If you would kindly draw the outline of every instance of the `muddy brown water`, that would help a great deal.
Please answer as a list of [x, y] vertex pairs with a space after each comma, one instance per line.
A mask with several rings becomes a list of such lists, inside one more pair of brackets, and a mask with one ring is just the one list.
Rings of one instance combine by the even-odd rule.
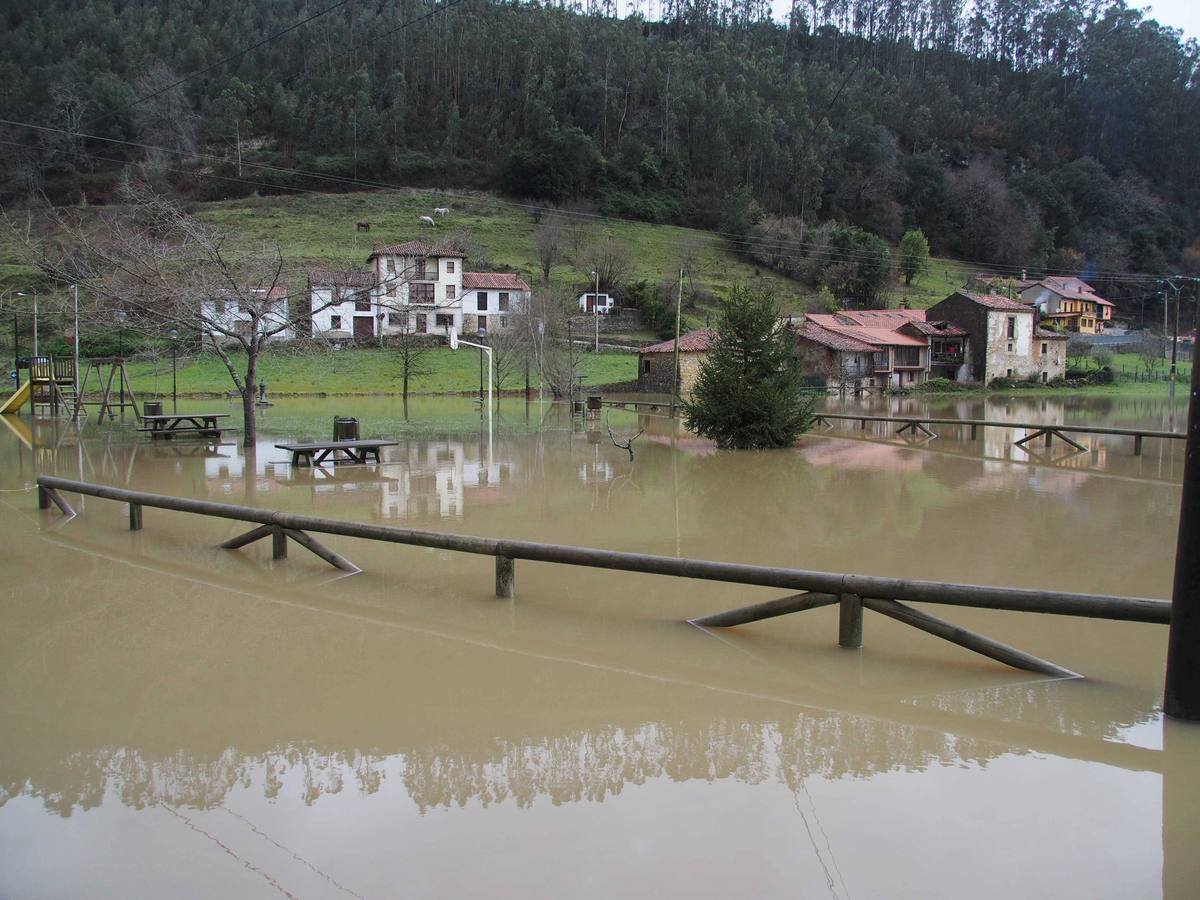
[[[572, 422], [560, 409], [505, 400], [490, 450], [470, 401], [413, 401], [407, 421], [392, 399], [285, 401], [262, 412], [258, 448], [150, 443], [118, 424], [71, 426], [24, 418], [0, 430], [0, 509], [6, 542], [0, 625], [0, 895], [7, 897], [455, 897], [1195, 897], [1200, 874], [1194, 843], [1200, 831], [1200, 729], [1162, 720], [1165, 627], [931, 606], [932, 612], [1085, 674], [1081, 681], [1030, 677], [868, 612], [863, 651], [838, 649], [836, 611], [822, 609], [711, 634], [681, 623], [687, 618], [779, 595], [771, 590], [518, 562], [516, 601], [494, 599], [492, 559], [333, 537], [327, 542], [365, 570], [346, 578], [297, 546], [275, 563], [262, 543], [234, 552], [216, 549], [240, 524], [146, 508], [144, 531], [132, 533], [119, 503], [68, 495], [81, 514], [71, 522], [37, 508], [30, 486], [37, 472], [352, 520], [663, 554], [894, 576], [1154, 597], [1169, 597], [1183, 446], [1152, 441], [1134, 458], [1131, 439], [1089, 437], [1086, 457], [1012, 451], [1013, 431], [908, 443], [881, 429], [806, 436], [793, 451], [723, 454], [660, 418], [613, 410], [607, 420], [619, 438], [643, 429], [632, 464], [599, 423]], [[1173, 414], [1162, 401], [1107, 397], [1105, 403], [977, 400], [903, 407], [906, 413], [1167, 427]], [[364, 436], [396, 436], [381, 465], [296, 472], [273, 445], [282, 438], [326, 437], [334, 415], [358, 415]]]

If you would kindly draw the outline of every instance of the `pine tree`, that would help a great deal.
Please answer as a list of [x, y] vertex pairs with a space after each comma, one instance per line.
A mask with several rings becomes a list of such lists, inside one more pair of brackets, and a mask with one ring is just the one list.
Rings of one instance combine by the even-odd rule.
[[722, 449], [758, 449], [790, 446], [810, 426], [815, 399], [802, 391], [803, 377], [791, 330], [780, 326], [775, 303], [771, 295], [736, 286], [722, 305], [722, 318], [710, 352], [701, 367], [692, 400], [683, 404], [688, 429], [716, 441]]

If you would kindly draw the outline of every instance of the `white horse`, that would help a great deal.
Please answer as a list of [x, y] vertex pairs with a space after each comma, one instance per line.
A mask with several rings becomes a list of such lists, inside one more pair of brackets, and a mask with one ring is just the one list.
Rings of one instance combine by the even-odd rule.
[[436, 216], [443, 217], [449, 214], [449, 208], [440, 207], [433, 210], [433, 211]]
[[432, 227], [436, 227], [436, 223], [432, 217], [428, 216], [420, 216], [419, 219], [420, 224], [425, 225]]

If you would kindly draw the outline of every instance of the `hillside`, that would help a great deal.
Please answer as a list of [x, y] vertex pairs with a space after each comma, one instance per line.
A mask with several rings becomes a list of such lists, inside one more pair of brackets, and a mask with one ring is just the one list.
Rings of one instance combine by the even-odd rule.
[[[1195, 148], [1200, 141], [1199, 54], [1194, 43], [1117, 0], [1083, 4], [1046, 0], [989, 0], [971, 5], [914, 0], [795, 4], [787, 22], [772, 21], [770, 4], [719, 2], [670, 4], [664, 21], [649, 21], [617, 4], [594, 4], [586, 15], [571, 8], [472, 0], [430, 6], [413, 0], [369, 0], [317, 9], [265, 0], [186, 0], [166, 6], [146, 0], [47, 1], [8, 14], [0, 42], [5, 91], [0, 193], [16, 204], [38, 190], [60, 203], [108, 203], [125, 162], [148, 162], [159, 182], [192, 199], [222, 199], [298, 189], [325, 191], [416, 185], [492, 192], [631, 219], [708, 229], [748, 243], [786, 233], [797, 251], [822, 223], [854, 226], [893, 245], [907, 228], [923, 229], [934, 253], [1013, 269], [1162, 274], [1200, 263]], [[1145, 291], [1113, 279], [1096, 285], [1119, 301]], [[704, 276], [717, 285], [736, 268], [718, 265]], [[501, 257], [511, 248], [496, 235], [488, 248]], [[654, 248], [656, 272], [674, 263]]]
[[[420, 191], [383, 191], [348, 194], [313, 194], [251, 198], [195, 204], [196, 216], [246, 239], [278, 243], [298, 270], [307, 265], [362, 266], [373, 244], [467, 233], [479, 245], [483, 256], [468, 263], [477, 269], [489, 266], [518, 271], [535, 286], [543, 284], [535, 240], [537, 225], [530, 213], [517, 206], [485, 196], [473, 198]], [[785, 312], [803, 312], [816, 295], [810, 286], [749, 262], [725, 239], [705, 230], [645, 223], [578, 219], [566, 227], [564, 256], [573, 256], [572, 237], [582, 246], [601, 237], [613, 237], [627, 252], [632, 270], [626, 281], [673, 282], [681, 266], [688, 269], [687, 285], [706, 297], [684, 312], [686, 323], [700, 325], [732, 284], [752, 284], [773, 291]], [[928, 273], [906, 290], [901, 283], [892, 285], [887, 295], [893, 306], [903, 298], [918, 308], [931, 305], [962, 284], [970, 270], [952, 261], [935, 259]], [[587, 270], [565, 260], [552, 267], [551, 284], [582, 291], [591, 285]], [[451, 209], [434, 230], [419, 224], [417, 220], [438, 205]], [[356, 223], [366, 221], [372, 226], [369, 234], [356, 231]]]

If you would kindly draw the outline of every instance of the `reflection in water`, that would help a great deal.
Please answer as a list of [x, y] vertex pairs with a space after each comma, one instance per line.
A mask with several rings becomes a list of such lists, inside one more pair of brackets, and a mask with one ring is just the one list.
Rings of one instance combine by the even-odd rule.
[[[684, 618], [771, 596], [749, 589], [521, 563], [515, 604], [492, 599], [488, 559], [332, 538], [365, 574], [337, 580], [305, 554], [274, 564], [263, 546], [232, 553], [213, 549], [237, 524], [148, 510], [144, 532], [127, 532], [119, 505], [90, 500], [68, 525], [36, 511], [27, 487], [37, 471], [346, 519], [400, 521], [411, 527], [830, 570], [1165, 597], [1178, 499], [1174, 452], [1135, 458], [1118, 442], [1080, 466], [1016, 464], [995, 448], [944, 437], [920, 450], [889, 441], [806, 436], [794, 451], [727, 455], [677, 431], [669, 419], [611, 410], [614, 432], [645, 430], [632, 463], [597, 422], [579, 423], [557, 409], [511, 410], [492, 450], [454, 401], [436, 423], [368, 399], [355, 406], [366, 436], [400, 436], [379, 465], [291, 469], [275, 442], [320, 434], [347, 403], [277, 404], [263, 420], [259, 446], [142, 443], [127, 429], [38, 422], [22, 437], [0, 433], [4, 512], [13, 566], [0, 610], [0, 893], [239, 894], [285, 890], [298, 896], [473, 893], [461, 877], [488, 878], [515, 895], [633, 894], [894, 896], [1188, 894], [1199, 873], [1185, 843], [1197, 830], [1196, 730], [1162, 729], [1158, 707], [1165, 633], [1158, 627], [947, 609], [947, 617], [1092, 676], [1083, 682], [1037, 681], [873, 616], [861, 654], [836, 648], [836, 612], [824, 609], [715, 635], [679, 624]], [[169, 860], [162, 872], [102, 864], [126, 857]], [[1138, 413], [1116, 404], [1104, 415], [1127, 420]], [[1097, 410], [1043, 409], [1070, 419]]]

